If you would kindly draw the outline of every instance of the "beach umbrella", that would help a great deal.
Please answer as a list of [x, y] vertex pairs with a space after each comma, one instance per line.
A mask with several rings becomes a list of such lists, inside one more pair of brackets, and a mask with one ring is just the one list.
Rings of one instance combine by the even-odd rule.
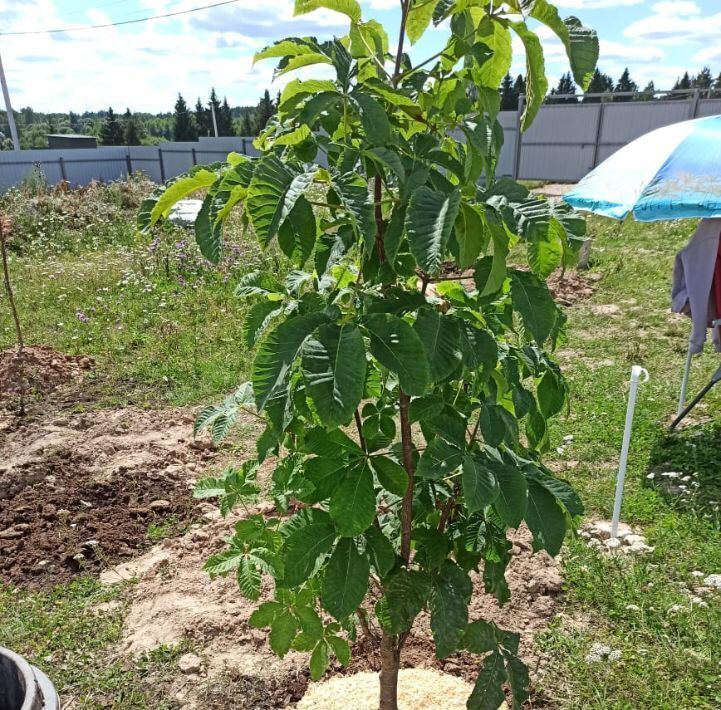
[[599, 165], [564, 196], [564, 200], [574, 208], [621, 220], [631, 213], [639, 221], [654, 221], [687, 218], [721, 217], [721, 116], [712, 116], [674, 124], [649, 132], [620, 149]]

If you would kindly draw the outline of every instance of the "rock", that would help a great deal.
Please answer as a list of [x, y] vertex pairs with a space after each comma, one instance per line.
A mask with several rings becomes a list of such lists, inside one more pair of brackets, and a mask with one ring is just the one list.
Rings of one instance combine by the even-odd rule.
[[644, 536], [636, 534], [628, 534], [623, 540], [624, 544], [631, 546], [636, 544], [640, 544], [645, 545], [646, 543], [646, 539]]
[[707, 576], [704, 580], [704, 584], [705, 586], [721, 590], [721, 574], [714, 574]]
[[183, 473], [184, 469], [185, 468], [181, 465], [176, 464], [172, 464], [167, 466], [164, 470], [165, 474], [169, 477], [174, 478], [178, 476]]
[[18, 524], [14, 526], [4, 530], [0, 531], [0, 539], [17, 539], [22, 537], [26, 534], [26, 530], [30, 527], [26, 524]]
[[93, 548], [99, 546], [99, 541], [94, 539], [93, 539], [83, 542], [81, 546], [85, 548]]
[[172, 504], [170, 501], [162, 499], [151, 501], [149, 506], [151, 510], [157, 512], [161, 512], [169, 510], [172, 508]]
[[178, 660], [178, 667], [181, 672], [188, 675], [191, 674], [196, 674], [200, 672], [202, 667], [202, 659], [193, 653], [188, 653], [181, 656]]
[[620, 539], [616, 538], [610, 538], [605, 540], [604, 545], [609, 549], [616, 549], [620, 547], [622, 543]]
[[[611, 536], [611, 531], [612, 523], [609, 521], [599, 521], [591, 524], [589, 531], [593, 536], [602, 539], [609, 539]], [[622, 539], [633, 533], [632, 529], [627, 524], [619, 523], [617, 534], [618, 539]]]
[[636, 543], [626, 547], [623, 550], [629, 554], [642, 554], [649, 553], [653, 552], [655, 548], [644, 543]]

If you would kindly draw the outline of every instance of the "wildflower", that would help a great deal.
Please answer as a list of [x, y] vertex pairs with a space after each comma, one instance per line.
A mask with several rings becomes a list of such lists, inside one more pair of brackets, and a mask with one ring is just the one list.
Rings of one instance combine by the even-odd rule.
[[90, 319], [89, 318], [83, 311], [79, 310], [77, 310], [75, 315], [78, 320], [82, 323], [88, 323]]
[[636, 612], [640, 611], [640, 607], [634, 604], [629, 604], [624, 608], [628, 611]]
[[677, 604], [675, 604], [668, 609], [667, 614], [669, 615], [673, 615], [678, 613], [684, 610], [684, 609], [683, 605]]

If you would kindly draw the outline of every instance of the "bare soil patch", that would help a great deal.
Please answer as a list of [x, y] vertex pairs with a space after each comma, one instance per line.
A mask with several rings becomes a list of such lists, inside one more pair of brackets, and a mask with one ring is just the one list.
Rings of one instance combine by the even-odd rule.
[[93, 367], [94, 359], [84, 355], [75, 356], [62, 353], [41, 345], [25, 346], [21, 354], [16, 347], [0, 352], [0, 403], [18, 395], [23, 391], [29, 394], [41, 394], [50, 392], [61, 386], [80, 381], [85, 373]]
[[217, 455], [206, 440], [192, 440], [192, 416], [182, 409], [151, 412], [133, 409], [118, 409], [44, 418], [40, 420], [22, 419], [8, 414], [0, 416], [0, 564], [0, 582], [43, 587], [66, 581], [81, 572], [97, 570], [127, 558], [148, 547], [148, 525], [170, 519], [179, 526], [199, 515], [188, 493], [189, 482]]
[[[178, 682], [170, 695], [182, 700], [184, 707], [251, 708], [284, 707], [300, 698], [308, 682], [307, 656], [292, 652], [280, 660], [269, 648], [265, 631], [251, 628], [247, 622], [257, 603], [242, 599], [233, 578], [210, 580], [202, 568], [203, 560], [223, 547], [221, 538], [231, 530], [234, 520], [221, 520], [209, 505], [204, 515], [204, 524], [194, 524], [185, 536], [169, 539], [117, 571], [125, 578], [138, 576], [123, 632], [122, 651], [131, 655], [141, 653], [163, 644], [175, 644], [187, 640], [203, 661], [203, 671]], [[532, 554], [530, 533], [523, 529], [514, 535], [513, 557], [506, 576], [513, 596], [502, 609], [494, 598], [484, 593], [482, 579], [474, 575], [474, 593], [469, 616], [495, 621], [498, 625], [521, 633], [521, 655], [534, 671], [544, 664], [533, 646], [534, 635], [548, 624], [555, 614], [562, 583], [556, 562], [544, 553]], [[428, 617], [425, 613], [419, 619], [404, 649], [403, 666], [442, 671], [473, 683], [478, 671], [479, 657], [461, 652], [441, 661], [435, 658]], [[380, 657], [375, 642], [361, 636], [354, 645], [351, 663], [346, 669], [334, 663], [328, 675], [347, 675], [365, 671], [379, 671]], [[254, 704], [243, 704], [234, 690], [230, 699], [219, 678], [230, 680], [231, 687], [252, 688], [257, 697]], [[260, 600], [270, 598], [272, 587], [267, 582]], [[107, 582], [117, 581], [118, 577], [106, 571], [101, 579]]]

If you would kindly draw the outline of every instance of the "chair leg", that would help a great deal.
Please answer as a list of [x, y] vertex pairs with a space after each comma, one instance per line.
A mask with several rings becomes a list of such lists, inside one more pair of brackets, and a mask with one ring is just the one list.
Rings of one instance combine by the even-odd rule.
[[692, 358], [691, 350], [689, 346], [684, 369], [678, 406], [677, 412], [677, 416], [683, 412], [686, 398], [689, 377]]

